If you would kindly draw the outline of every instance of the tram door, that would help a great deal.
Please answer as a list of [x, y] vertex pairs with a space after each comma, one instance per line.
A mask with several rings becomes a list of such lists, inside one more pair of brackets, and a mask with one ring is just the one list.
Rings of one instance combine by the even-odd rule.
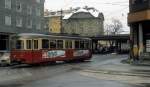
[[9, 50], [9, 36], [7, 35], [0, 35], [0, 51], [4, 51]]

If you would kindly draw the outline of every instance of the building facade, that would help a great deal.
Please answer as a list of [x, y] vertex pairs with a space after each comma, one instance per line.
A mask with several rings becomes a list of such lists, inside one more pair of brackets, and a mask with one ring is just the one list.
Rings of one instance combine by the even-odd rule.
[[71, 9], [56, 11], [49, 11], [47, 8], [44, 12], [45, 24], [44, 23], [45, 29], [47, 28], [50, 33], [57, 33], [58, 34], [63, 32], [61, 30], [62, 26], [62, 21], [63, 19], [62, 18], [66, 15], [71, 13], [76, 10], [72, 8], [69, 8]]
[[10, 39], [9, 39], [12, 34], [21, 33], [44, 33], [45, 31], [43, 29], [44, 26], [43, 25], [44, 6], [44, 4], [45, 0], [0, 0], [0, 32], [0, 43], [1, 43], [0, 47], [0, 51], [10, 50]]
[[104, 33], [104, 18], [103, 14], [93, 10], [81, 9], [77, 10], [76, 12], [72, 13], [69, 14], [64, 16], [63, 21], [63, 25], [62, 30], [63, 28], [63, 33], [72, 34], [77, 34], [83, 36], [89, 36], [93, 37], [93, 36], [95, 37], [101, 35], [105, 34]]
[[130, 27], [130, 31], [131, 33], [130, 37], [131, 45], [131, 58], [135, 59], [136, 60], [137, 60], [145, 58], [150, 58], [150, 0], [129, 0], [130, 6], [130, 11], [128, 15], [128, 23]]
[[61, 33], [61, 16], [48, 16], [46, 17], [45, 15], [44, 19], [45, 17], [45, 28], [47, 28], [47, 30], [51, 33]]

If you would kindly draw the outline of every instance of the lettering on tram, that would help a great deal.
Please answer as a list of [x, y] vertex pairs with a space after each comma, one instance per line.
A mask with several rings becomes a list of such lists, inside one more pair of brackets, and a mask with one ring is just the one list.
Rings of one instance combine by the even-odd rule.
[[85, 56], [83, 55], [88, 56], [89, 54], [89, 50], [77, 50], [74, 52], [74, 56]]
[[44, 59], [45, 58], [50, 58], [61, 57], [65, 57], [65, 51], [61, 50], [57, 50], [53, 51], [44, 51], [42, 55]]

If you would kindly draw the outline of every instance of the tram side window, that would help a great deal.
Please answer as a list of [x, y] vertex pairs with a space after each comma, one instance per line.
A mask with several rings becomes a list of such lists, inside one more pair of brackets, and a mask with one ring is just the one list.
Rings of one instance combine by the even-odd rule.
[[38, 40], [34, 40], [34, 49], [38, 49]]
[[49, 40], [47, 39], [43, 39], [42, 42], [42, 48], [49, 48]]
[[78, 49], [80, 48], [80, 44], [79, 41], [75, 41], [75, 48]]
[[63, 40], [57, 40], [57, 47], [58, 49], [62, 49], [63, 47]]
[[82, 49], [86, 48], [84, 46], [84, 41], [80, 41], [80, 48]]
[[84, 44], [84, 46], [87, 50], [89, 47], [89, 41], [85, 41]]
[[70, 40], [66, 40], [65, 43], [65, 48], [72, 48], [72, 41]]
[[32, 49], [32, 40], [28, 40], [26, 41], [27, 49]]
[[50, 48], [56, 48], [56, 40], [50, 40]]
[[16, 43], [16, 49], [24, 49], [24, 44], [23, 40], [17, 40]]

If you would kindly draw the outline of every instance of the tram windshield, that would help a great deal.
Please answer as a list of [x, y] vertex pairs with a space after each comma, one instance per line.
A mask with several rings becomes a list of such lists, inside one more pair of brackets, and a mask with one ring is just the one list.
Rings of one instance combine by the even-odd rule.
[[17, 40], [16, 43], [16, 49], [24, 49], [24, 41], [22, 40]]

